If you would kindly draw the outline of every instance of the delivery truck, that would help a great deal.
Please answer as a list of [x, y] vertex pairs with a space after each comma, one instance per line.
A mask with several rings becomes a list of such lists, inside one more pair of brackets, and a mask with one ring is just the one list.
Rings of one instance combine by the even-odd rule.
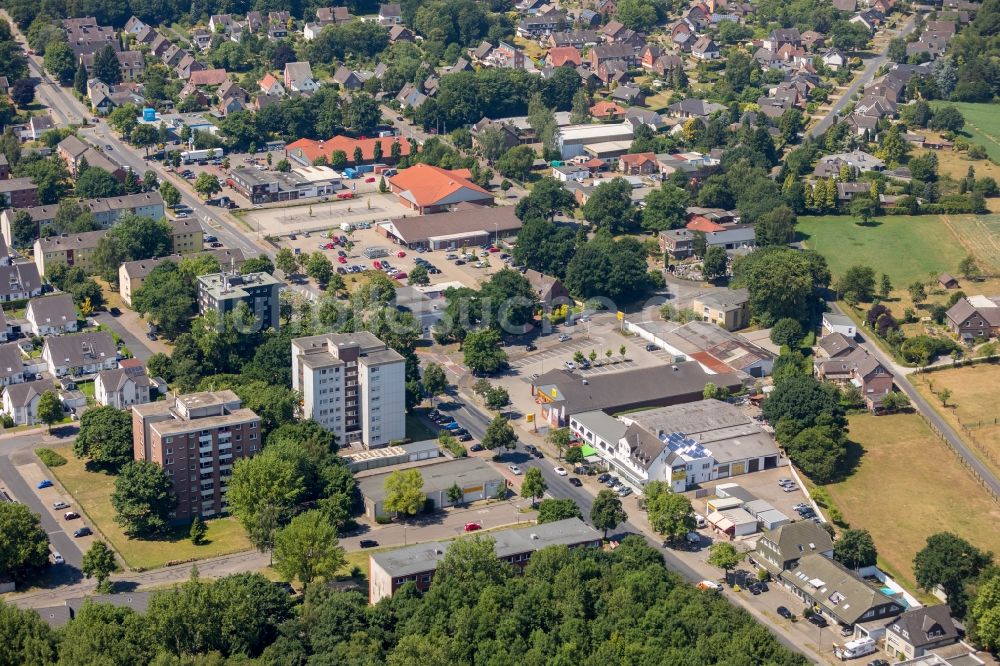
[[198, 150], [182, 151], [180, 155], [182, 160], [185, 164], [206, 160], [222, 158], [224, 153], [223, 148], [211, 148]]

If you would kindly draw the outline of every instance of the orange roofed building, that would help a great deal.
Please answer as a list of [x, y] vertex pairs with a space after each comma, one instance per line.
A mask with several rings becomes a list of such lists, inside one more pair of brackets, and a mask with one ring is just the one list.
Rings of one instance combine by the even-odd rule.
[[448, 170], [425, 164], [418, 164], [401, 171], [387, 181], [392, 193], [396, 194], [403, 205], [422, 214], [440, 212], [455, 204], [466, 203], [485, 206], [494, 204], [494, 197], [489, 192], [470, 181], [471, 174], [468, 169]]
[[701, 215], [696, 215], [687, 223], [686, 228], [692, 231], [698, 231], [706, 233], [723, 231], [727, 228], [722, 225], [716, 223]]
[[[400, 137], [354, 139], [346, 136], [336, 136], [327, 140], [300, 139], [285, 146], [285, 151], [287, 159], [306, 165], [311, 165], [321, 157], [325, 157], [328, 163], [332, 161], [332, 154], [339, 150], [346, 154], [346, 166], [356, 166], [355, 150], [360, 147], [362, 156], [361, 164], [375, 162], [386, 164], [394, 164], [397, 160], [392, 155], [392, 144], [399, 144], [399, 157], [410, 155], [410, 145], [408, 141]], [[375, 152], [377, 143], [381, 143], [381, 156], [376, 159]]]

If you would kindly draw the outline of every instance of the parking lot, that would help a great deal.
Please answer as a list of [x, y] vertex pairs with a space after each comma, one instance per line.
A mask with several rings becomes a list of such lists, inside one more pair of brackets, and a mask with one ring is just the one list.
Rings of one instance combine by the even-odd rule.
[[[84, 516], [66, 520], [63, 515], [70, 511], [80, 513], [79, 507], [74, 505], [72, 497], [61, 489], [56, 481], [51, 477], [36, 463], [29, 463], [21, 465], [16, 465], [16, 470], [36, 495], [46, 510], [56, 522], [67, 537], [72, 538], [82, 554], [87, 551], [95, 539], [93, 535], [73, 537], [73, 531], [87, 526]], [[52, 485], [46, 488], [38, 488], [39, 483], [46, 479], [52, 480]], [[58, 509], [53, 508], [54, 504], [60, 501], [66, 502], [67, 507]], [[49, 532], [50, 539], [54, 532]]]

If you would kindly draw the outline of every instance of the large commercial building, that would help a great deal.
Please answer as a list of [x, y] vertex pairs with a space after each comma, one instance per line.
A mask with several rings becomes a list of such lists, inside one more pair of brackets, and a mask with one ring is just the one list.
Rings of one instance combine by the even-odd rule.
[[[373, 604], [386, 597], [392, 596], [398, 588], [408, 582], [413, 582], [420, 591], [429, 590], [437, 565], [444, 559], [446, 551], [453, 541], [438, 541], [370, 555], [369, 602]], [[516, 573], [521, 573], [534, 553], [548, 546], [589, 547], [599, 547], [603, 538], [600, 533], [577, 518], [568, 519], [511, 530], [501, 530], [490, 535], [494, 538], [497, 558], [511, 565]]]
[[426, 216], [396, 218], [378, 224], [375, 228], [378, 232], [397, 243], [413, 249], [421, 247], [433, 250], [466, 248], [494, 242], [515, 236], [523, 225], [515, 215], [513, 206], [500, 206], [492, 208], [463, 203], [455, 206], [452, 211]]
[[240, 398], [230, 390], [182, 395], [173, 399], [132, 406], [134, 459], [152, 462], [164, 468], [173, 483], [173, 491], [178, 501], [175, 517], [179, 520], [187, 520], [197, 516], [210, 516], [225, 512], [227, 508], [225, 494], [233, 466], [237, 460], [255, 455], [262, 447], [259, 416], [251, 410], [243, 408]]
[[231, 171], [227, 182], [249, 199], [254, 204], [259, 204], [319, 197], [332, 195], [343, 186], [340, 176], [328, 167], [308, 167], [287, 173], [279, 172], [264, 172], [249, 168], [236, 168]]
[[224, 271], [198, 277], [199, 307], [201, 313], [216, 312], [220, 317], [234, 310], [241, 304], [247, 305], [261, 329], [279, 328], [279, 294], [284, 283], [265, 272], [242, 274]]
[[[506, 490], [506, 481], [503, 475], [493, 466], [476, 457], [466, 457], [453, 459], [422, 466], [418, 468], [423, 480], [422, 492], [433, 504], [434, 509], [442, 509], [454, 505], [495, 498], [501, 490]], [[388, 515], [384, 505], [387, 494], [385, 487], [387, 479], [393, 472], [387, 471], [359, 479], [358, 487], [364, 503], [365, 513], [372, 520]], [[450, 489], [457, 485], [462, 492], [457, 501], [450, 501], [448, 494]]]
[[335, 433], [340, 444], [359, 442], [367, 448], [382, 447], [405, 437], [405, 358], [367, 331], [348, 334], [328, 334], [292, 339], [292, 366], [293, 388], [303, 395], [303, 416], [314, 420]]
[[611, 141], [631, 141], [633, 136], [633, 127], [627, 123], [572, 125], [559, 128], [557, 138], [558, 146], [563, 160], [584, 155], [586, 146]]

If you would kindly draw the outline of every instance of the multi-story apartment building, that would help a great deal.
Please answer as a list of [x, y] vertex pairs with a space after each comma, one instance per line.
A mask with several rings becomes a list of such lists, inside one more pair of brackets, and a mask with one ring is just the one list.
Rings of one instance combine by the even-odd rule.
[[292, 339], [292, 354], [293, 388], [303, 394], [303, 416], [314, 420], [335, 433], [340, 444], [359, 442], [367, 448], [381, 447], [405, 437], [405, 358], [367, 331], [348, 334], [328, 334]]
[[89, 273], [91, 258], [100, 240], [108, 234], [106, 229], [101, 230], [40, 238], [34, 241], [34, 260], [40, 275], [44, 276], [55, 264], [61, 264], [73, 267], [79, 267]]
[[196, 220], [188, 219], [176, 219], [168, 221], [171, 227], [171, 248], [174, 253], [179, 254], [184, 254], [202, 251], [204, 242], [204, 233], [200, 223]]
[[224, 513], [227, 509], [225, 494], [234, 463], [239, 459], [251, 457], [261, 450], [260, 419], [251, 409], [243, 408], [240, 398], [230, 390], [182, 395], [173, 399], [132, 406], [134, 458], [155, 463], [165, 469], [173, 484], [173, 491], [178, 501], [175, 516], [178, 521]]
[[279, 293], [284, 283], [267, 273], [261, 272], [242, 275], [235, 271], [229, 272], [225, 271], [198, 277], [199, 307], [201, 313], [216, 312], [220, 317], [234, 310], [241, 304], [246, 304], [262, 329], [270, 328], [279, 329]]

